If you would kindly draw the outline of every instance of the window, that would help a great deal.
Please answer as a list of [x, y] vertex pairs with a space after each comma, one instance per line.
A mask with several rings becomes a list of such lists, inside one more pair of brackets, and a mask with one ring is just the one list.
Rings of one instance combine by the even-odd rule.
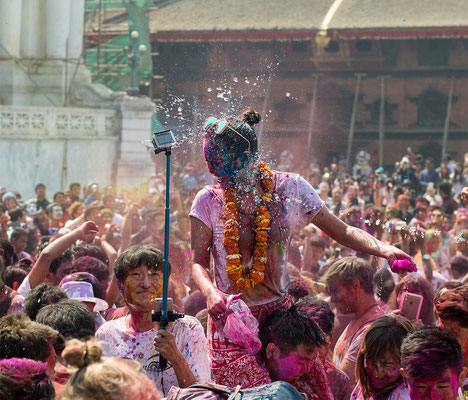
[[[380, 120], [380, 105], [381, 101], [380, 98], [371, 103], [365, 105], [366, 110], [370, 112], [370, 119], [366, 123], [370, 125], [378, 125]], [[396, 125], [397, 121], [393, 117], [393, 112], [398, 109], [398, 105], [394, 103], [390, 103], [387, 98], [385, 98], [384, 111], [384, 125], [388, 126], [389, 125]]]
[[303, 110], [304, 110], [305, 104], [300, 104], [297, 100], [290, 97], [286, 97], [280, 102], [274, 104], [274, 106], [276, 117], [276, 121], [285, 124], [289, 123], [293, 123], [297, 124], [298, 121], [300, 121], [300, 116]]
[[328, 45], [324, 48], [325, 52], [330, 53], [335, 53], [339, 52], [339, 44], [337, 41], [333, 40], [331, 40]]
[[418, 40], [417, 46], [418, 56], [418, 64], [421, 66], [443, 66], [448, 64], [448, 59], [449, 41], [441, 39], [426, 39], [424, 40]]
[[371, 52], [372, 50], [372, 42], [369, 40], [358, 40], [356, 43], [356, 48], [358, 51], [359, 52]]
[[308, 42], [304, 41], [292, 41], [291, 43], [291, 47], [294, 52], [306, 52], [308, 49]]
[[[433, 89], [431, 86], [423, 92], [422, 92], [420, 96], [413, 98], [409, 98], [410, 101], [417, 106], [417, 121], [410, 126], [412, 127], [426, 127], [428, 128], [443, 127], [445, 120], [447, 108], [448, 96], [446, 96], [437, 90]], [[452, 103], [456, 102], [459, 96], [453, 96]], [[456, 125], [452, 123], [449, 125], [453, 126]]]
[[389, 66], [394, 66], [396, 63], [398, 59], [400, 50], [400, 41], [396, 40], [384, 40], [380, 41], [380, 43], [381, 48], [383, 57], [384, 57], [384, 65]]

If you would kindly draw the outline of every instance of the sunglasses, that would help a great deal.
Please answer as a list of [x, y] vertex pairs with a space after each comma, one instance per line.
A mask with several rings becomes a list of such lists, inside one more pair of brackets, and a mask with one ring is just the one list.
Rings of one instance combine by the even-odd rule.
[[250, 141], [246, 138], [240, 133], [231, 126], [228, 124], [227, 120], [223, 119], [218, 119], [214, 117], [211, 117], [206, 120], [204, 127], [205, 132], [209, 132], [217, 134], [222, 134], [228, 127], [238, 135], [242, 138], [247, 141], [248, 145], [247, 153], [250, 153]]

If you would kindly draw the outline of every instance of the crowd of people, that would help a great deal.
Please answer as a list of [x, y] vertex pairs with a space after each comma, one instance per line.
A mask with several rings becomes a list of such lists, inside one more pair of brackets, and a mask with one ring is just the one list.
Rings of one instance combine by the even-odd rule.
[[361, 400], [468, 399], [468, 152], [461, 163], [445, 157], [437, 168], [433, 160], [410, 150], [390, 169], [378, 168], [367, 152], [360, 151], [352, 168], [336, 158], [323, 168], [313, 162], [294, 166], [294, 158], [285, 150], [275, 166], [260, 160], [254, 125], [260, 122], [260, 115], [249, 108], [241, 117], [209, 118], [202, 128], [204, 135], [203, 152], [208, 168], [196, 168], [193, 164], [176, 165], [172, 174], [169, 237], [169, 308], [180, 314], [166, 325], [160, 319], [163, 276], [165, 175], [158, 173], [131, 190], [75, 182], [50, 197], [44, 184], [37, 184], [34, 198], [26, 200], [11, 188], [0, 187], [0, 399], [116, 399], [261, 398], [262, 393], [278, 399]]

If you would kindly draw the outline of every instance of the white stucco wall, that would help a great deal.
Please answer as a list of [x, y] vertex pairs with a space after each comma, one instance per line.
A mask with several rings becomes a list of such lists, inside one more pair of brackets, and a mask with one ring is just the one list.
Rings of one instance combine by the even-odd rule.
[[96, 182], [103, 185], [110, 183], [113, 164], [117, 153], [118, 133], [115, 127], [116, 111], [75, 108], [60, 108], [5, 106], [0, 106], [0, 185], [6, 186], [9, 191], [19, 191], [25, 199], [33, 197], [35, 184], [41, 182], [46, 185], [49, 199], [55, 191], [65, 189], [70, 183], [76, 181], [82, 183]]
[[47, 197], [51, 199], [55, 191], [66, 189], [72, 181], [83, 185], [93, 182], [103, 185], [114, 183], [118, 186], [135, 187], [154, 172], [154, 164], [150, 153], [141, 142], [151, 137], [151, 119], [155, 105], [146, 97], [131, 97], [122, 92], [113, 92], [102, 85], [92, 84], [90, 73], [79, 59], [82, 54], [84, 0], [0, 0], [0, 40], [7, 51], [0, 49], [0, 186], [6, 186], [7, 190], [20, 192], [24, 199], [33, 198], [35, 184], [44, 183], [47, 188]]

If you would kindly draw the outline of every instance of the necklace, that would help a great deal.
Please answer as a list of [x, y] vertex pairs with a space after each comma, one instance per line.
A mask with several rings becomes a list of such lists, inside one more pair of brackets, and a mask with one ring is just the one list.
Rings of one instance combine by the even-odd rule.
[[361, 313], [359, 317], [355, 318], [358, 320], [368, 313], [373, 307], [378, 306], [378, 303], [375, 303], [373, 304], [369, 307], [362, 313]]
[[225, 216], [226, 220], [223, 240], [223, 244], [227, 253], [227, 262], [226, 271], [230, 280], [234, 282], [234, 286], [240, 290], [252, 288], [260, 283], [264, 281], [264, 273], [267, 260], [267, 249], [270, 230], [270, 214], [267, 205], [271, 200], [273, 188], [273, 174], [264, 161], [259, 162], [261, 184], [263, 191], [260, 204], [256, 210], [255, 247], [252, 268], [245, 272], [239, 249], [239, 217], [237, 207], [237, 195], [235, 190], [231, 187], [225, 190]]

